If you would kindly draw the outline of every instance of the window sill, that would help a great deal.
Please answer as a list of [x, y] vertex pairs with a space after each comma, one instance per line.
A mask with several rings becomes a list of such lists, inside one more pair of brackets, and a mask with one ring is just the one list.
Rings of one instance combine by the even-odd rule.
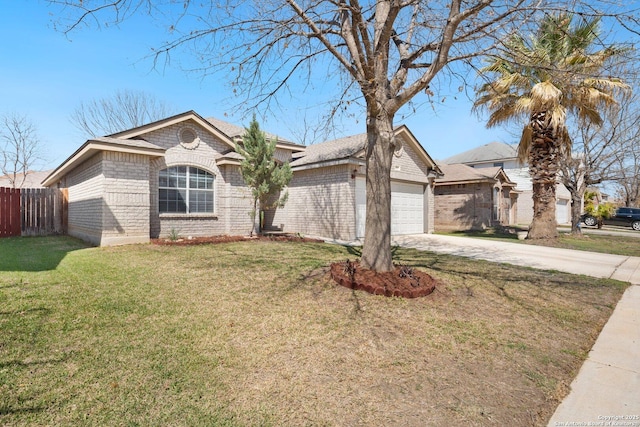
[[160, 219], [212, 219], [217, 220], [219, 216], [215, 213], [160, 213], [159, 215]]

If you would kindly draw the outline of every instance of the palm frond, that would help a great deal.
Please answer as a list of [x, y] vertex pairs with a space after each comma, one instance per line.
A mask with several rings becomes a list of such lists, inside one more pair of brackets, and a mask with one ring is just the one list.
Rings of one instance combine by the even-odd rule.
[[562, 96], [562, 91], [550, 81], [544, 81], [536, 84], [532, 87], [530, 96], [533, 104], [532, 108], [537, 111], [545, 111], [554, 107], [559, 104]]
[[518, 145], [518, 150], [517, 154], [519, 163], [522, 164], [526, 163], [528, 160], [529, 151], [530, 151], [532, 143], [533, 130], [530, 125], [526, 125], [523, 129], [520, 141]]

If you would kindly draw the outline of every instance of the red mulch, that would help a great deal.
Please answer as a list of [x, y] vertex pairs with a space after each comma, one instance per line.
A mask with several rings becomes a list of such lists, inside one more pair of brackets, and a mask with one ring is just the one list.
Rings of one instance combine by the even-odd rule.
[[425, 296], [431, 294], [435, 289], [441, 283], [425, 272], [405, 266], [395, 266], [395, 271], [380, 273], [361, 267], [358, 261], [353, 262], [347, 261], [345, 262], [332, 263], [330, 270], [331, 277], [339, 284], [351, 289], [363, 290], [376, 295], [383, 295], [389, 297], [394, 296], [408, 298], [415, 298]]
[[307, 238], [295, 235], [283, 234], [278, 235], [270, 235], [249, 237], [247, 236], [231, 236], [227, 235], [203, 237], [181, 238], [176, 240], [172, 240], [167, 238], [157, 239], [151, 239], [151, 243], [158, 245], [170, 245], [181, 246], [207, 244], [211, 244], [228, 243], [246, 241], [274, 241], [297, 242], [312, 242], [319, 243], [323, 242], [322, 240]]

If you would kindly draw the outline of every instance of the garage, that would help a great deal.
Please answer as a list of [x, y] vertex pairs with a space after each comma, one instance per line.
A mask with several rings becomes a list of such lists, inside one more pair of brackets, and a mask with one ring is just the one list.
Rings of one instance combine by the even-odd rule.
[[[391, 235], [415, 234], [424, 233], [424, 190], [422, 184], [418, 184], [395, 181], [391, 181]], [[356, 186], [356, 236], [360, 238], [364, 237], [366, 213], [366, 186], [364, 177], [358, 177], [355, 182]]]
[[556, 203], [556, 220], [558, 224], [565, 224], [570, 223], [569, 208], [569, 201], [565, 199], [558, 199]]

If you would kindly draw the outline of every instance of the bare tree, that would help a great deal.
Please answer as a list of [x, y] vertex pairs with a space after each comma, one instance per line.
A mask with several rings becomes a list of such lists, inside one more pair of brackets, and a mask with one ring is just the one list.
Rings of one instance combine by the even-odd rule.
[[[203, 75], [220, 68], [228, 71], [248, 104], [268, 104], [278, 94], [295, 89], [294, 84], [299, 76], [310, 80], [327, 75], [339, 77], [341, 82], [332, 111], [339, 112], [353, 102], [361, 102], [366, 118], [366, 225], [362, 259], [363, 266], [378, 271], [392, 270], [390, 227], [390, 175], [393, 153], [401, 142], [394, 138], [394, 117], [401, 108], [424, 93], [431, 94], [438, 91], [439, 75], [465, 74], [457, 64], [465, 64], [489, 51], [516, 28], [526, 27], [533, 16], [544, 9], [561, 8], [565, 10], [570, 6], [550, 0], [455, 0], [436, 2], [408, 0], [284, 0], [197, 2], [185, 0], [172, 9], [174, 18], [169, 27], [176, 38], [158, 49], [155, 58], [168, 60], [176, 48], [187, 46], [195, 50]], [[157, 16], [168, 16], [171, 12], [152, 0], [89, 1], [51, 0], [76, 10], [66, 28], [69, 32], [81, 24], [100, 23], [106, 14], [116, 23], [135, 13], [147, 13]]]
[[571, 155], [565, 155], [565, 160], [561, 164], [561, 180], [571, 195], [571, 210], [572, 234], [581, 234], [579, 227], [583, 197], [587, 188], [610, 182], [616, 182], [620, 188], [630, 190], [625, 194], [633, 194], [634, 181], [638, 181], [637, 174], [640, 169], [640, 158], [638, 153], [640, 133], [640, 113], [638, 102], [638, 94], [624, 93], [617, 106], [607, 111], [606, 117], [602, 125], [584, 124], [573, 127], [571, 138], [573, 142]]
[[38, 162], [43, 160], [42, 155], [43, 150], [34, 124], [26, 116], [15, 113], [3, 115], [0, 124], [0, 172], [8, 178], [12, 188], [21, 188], [24, 184], [27, 177]]
[[152, 95], [143, 91], [123, 90], [117, 92], [111, 97], [96, 99], [86, 102], [82, 102], [73, 112], [70, 119], [73, 125], [87, 136], [92, 137], [102, 136], [115, 133], [164, 118], [172, 114], [172, 109]]
[[640, 202], [640, 93], [635, 92], [621, 101], [619, 112], [615, 118], [615, 128], [610, 131], [613, 139], [612, 147], [613, 158], [609, 170], [609, 181], [613, 181], [617, 195], [623, 202], [625, 206], [638, 206]]

